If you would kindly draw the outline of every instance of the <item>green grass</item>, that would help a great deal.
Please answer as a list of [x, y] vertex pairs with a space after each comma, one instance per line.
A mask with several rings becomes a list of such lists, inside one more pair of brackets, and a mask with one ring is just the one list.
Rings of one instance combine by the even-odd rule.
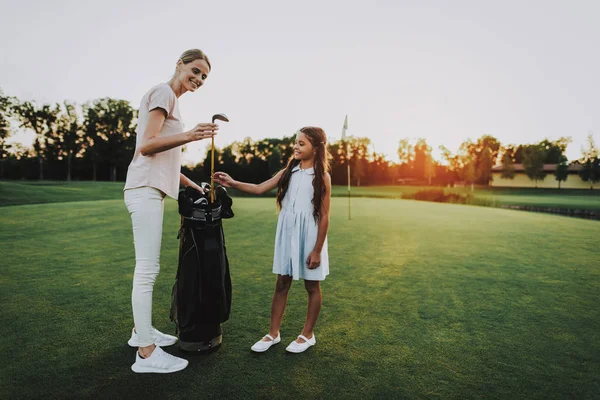
[[117, 199], [123, 197], [123, 192], [124, 182], [94, 182], [90, 181], [78, 182], [52, 181], [5, 181], [0, 180], [0, 206], [62, 202]]
[[[224, 346], [213, 355], [189, 356], [191, 366], [179, 373], [167, 375], [134, 375], [130, 370], [135, 351], [126, 345], [132, 325], [130, 298], [134, 258], [130, 222], [122, 199], [5, 207], [0, 210], [0, 240], [3, 260], [0, 269], [0, 360], [0, 398], [279, 398], [302, 399], [393, 398], [592, 399], [600, 392], [600, 269], [597, 240], [600, 234], [599, 222], [499, 209], [410, 201], [358, 198], [353, 201], [353, 220], [346, 220], [346, 199], [334, 197], [329, 237], [331, 274], [323, 284], [324, 305], [316, 331], [318, 344], [302, 355], [289, 355], [283, 348], [302, 330], [307, 297], [300, 281], [293, 284], [282, 328], [283, 343], [260, 355], [248, 350], [268, 329], [270, 300], [274, 285], [271, 267], [276, 215], [273, 199], [237, 198], [234, 204], [235, 218], [224, 223], [233, 283], [233, 308], [230, 320], [224, 324]], [[179, 219], [174, 201], [166, 200], [160, 275], [154, 291], [154, 323], [160, 330], [174, 331], [167, 314], [177, 259], [177, 232]], [[180, 354], [176, 346], [169, 351]]]
[[[124, 182], [106, 182], [14, 181], [0, 181], [0, 206], [57, 202], [99, 200], [122, 199]], [[515, 205], [590, 210], [600, 211], [600, 190], [570, 190], [514, 188], [476, 188], [473, 194], [474, 198], [473, 203], [479, 205], [494, 206]], [[351, 191], [352, 197], [394, 198], [400, 199], [403, 195], [429, 189], [427, 187], [405, 186], [372, 186], [368, 187], [353, 187]], [[333, 186], [332, 196], [343, 197], [347, 196], [347, 186]], [[471, 193], [470, 188], [445, 188], [445, 192], [451, 192], [465, 194]], [[230, 190], [235, 197], [248, 197], [248, 195]], [[273, 191], [265, 196], [275, 196]]]
[[[472, 194], [474, 198], [473, 204], [492, 206], [515, 205], [591, 210], [600, 211], [600, 190], [587, 190], [565, 189], [561, 190], [553, 189], [515, 188], [485, 188], [477, 187], [471, 192], [470, 187], [457, 187], [455, 188], [443, 188], [446, 193], [459, 193], [463, 195]], [[408, 195], [423, 190], [436, 189], [436, 187], [402, 186], [370, 186], [366, 187], [351, 187], [351, 197], [403, 198], [403, 195]], [[347, 187], [335, 186], [332, 192], [333, 196], [347, 196]]]

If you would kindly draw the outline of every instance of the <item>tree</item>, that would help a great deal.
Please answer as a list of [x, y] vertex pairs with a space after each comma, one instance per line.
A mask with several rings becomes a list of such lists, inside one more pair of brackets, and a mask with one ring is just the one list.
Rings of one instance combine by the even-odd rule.
[[95, 146], [95, 143], [102, 140], [99, 135], [100, 123], [99, 111], [93, 103], [87, 103], [82, 106], [84, 117], [84, 121], [83, 125], [85, 134], [85, 141], [84, 145], [85, 151], [85, 157], [92, 165], [92, 181], [97, 181], [97, 166], [101, 159], [100, 148]]
[[524, 146], [522, 145], [517, 145], [517, 146], [513, 148], [513, 161], [517, 164], [523, 164], [524, 154]]
[[535, 182], [535, 186], [537, 189], [537, 182], [544, 179], [546, 175], [544, 171], [544, 161], [546, 157], [546, 148], [539, 144], [537, 144], [524, 146], [523, 153], [523, 160], [524, 172], [529, 178]]
[[495, 157], [493, 153], [494, 151], [490, 146], [484, 146], [480, 151], [478, 155], [477, 170], [476, 172], [477, 176], [477, 181], [487, 186], [492, 179], [492, 169], [495, 163]]
[[414, 146], [410, 145], [410, 140], [407, 138], [403, 138], [405, 139], [400, 140], [398, 150], [397, 152], [399, 160], [399, 164], [408, 164], [414, 160]]
[[514, 151], [514, 147], [509, 147], [504, 149], [504, 152], [502, 158], [502, 171], [501, 176], [506, 179], [514, 179], [515, 175], [515, 169], [513, 160], [515, 149]]
[[501, 148], [501, 144], [498, 139], [490, 135], [484, 135], [479, 138], [477, 142], [480, 148], [488, 147], [490, 149], [492, 158], [494, 162], [496, 162]]
[[10, 123], [10, 117], [12, 112], [12, 108], [16, 103], [16, 98], [7, 96], [4, 95], [0, 88], [0, 178], [4, 178], [4, 165], [5, 161], [8, 156], [8, 151], [11, 146], [6, 143], [11, 134]]
[[[340, 185], [347, 184], [346, 152], [345, 141], [339, 140], [328, 145], [330, 152], [332, 156], [331, 163], [331, 172], [332, 184]], [[289, 158], [285, 158], [286, 162]]]
[[43, 164], [48, 155], [47, 142], [48, 138], [52, 135], [56, 128], [56, 124], [57, 116], [60, 111], [58, 107], [45, 104], [39, 107], [33, 102], [25, 101], [27, 102], [20, 103], [16, 109], [18, 115], [21, 122], [21, 127], [32, 129], [36, 134], [36, 138], [33, 146], [35, 155], [38, 159], [39, 171], [39, 179], [44, 180], [44, 171]]
[[[269, 178], [269, 166], [268, 166], [266, 150], [269, 148], [268, 143], [263, 140], [261, 144], [253, 141], [251, 137], [246, 137], [243, 141], [234, 143], [232, 147], [233, 151], [236, 156], [236, 161], [240, 167], [239, 172], [240, 180], [255, 183], [261, 182]], [[210, 158], [206, 159], [210, 162]], [[205, 172], [207, 169], [205, 166]]]
[[66, 160], [67, 166], [67, 170], [66, 177], [67, 181], [71, 181], [72, 175], [72, 166], [73, 158], [82, 155], [84, 148], [85, 139], [83, 135], [84, 134], [83, 125], [80, 121], [76, 105], [67, 101], [62, 104], [60, 113], [57, 120], [57, 130], [56, 128], [58, 153], [56, 157], [60, 160]]
[[425, 139], [419, 138], [414, 147], [414, 158], [412, 167], [413, 171], [413, 176], [418, 179], [422, 179], [427, 180], [429, 186], [431, 184], [431, 179], [436, 176], [435, 169], [436, 164], [431, 154], [431, 147], [427, 144]]
[[407, 178], [411, 178], [419, 180], [426, 180], [430, 186], [431, 181], [436, 175], [436, 163], [431, 154], [432, 149], [423, 138], [418, 138], [413, 146], [408, 138], [400, 140], [397, 152], [400, 162], [397, 169], [400, 177]]
[[431, 153], [428, 153], [425, 161], [424, 172], [424, 178], [428, 181], [428, 185], [431, 186], [432, 181], [433, 180], [431, 179], [436, 177], [436, 165], [435, 161], [432, 156]]
[[107, 163], [109, 167], [109, 179], [116, 182], [118, 169], [125, 170], [133, 155], [135, 148], [135, 130], [137, 113], [127, 101], [108, 98], [104, 98], [95, 101], [91, 104], [84, 106], [85, 121], [84, 125], [86, 133], [87, 145], [86, 153], [88, 153], [94, 165], [94, 181], [96, 177], [96, 165], [102, 161]]
[[462, 173], [463, 178], [466, 182], [470, 184], [471, 191], [474, 191], [474, 184], [477, 179], [476, 159], [471, 158], [466, 158]]
[[572, 142], [572, 137], [561, 137], [553, 142], [548, 139], [543, 140], [538, 144], [542, 147], [546, 149], [546, 156], [543, 163], [550, 164], [559, 164], [563, 162], [564, 154], [568, 145]]
[[373, 152], [370, 157], [371, 161], [368, 165], [369, 184], [385, 184], [394, 183], [394, 176], [391, 172], [391, 163], [385, 159], [385, 155], [379, 153]]
[[599, 152], [594, 140], [593, 135], [590, 133], [588, 137], [587, 149], [582, 147], [582, 158], [580, 161], [582, 165], [582, 169], [580, 171], [581, 178], [586, 182], [590, 182], [590, 190], [592, 190], [595, 183], [600, 181], [600, 161]]
[[[556, 140], [552, 141], [547, 138], [536, 144], [545, 149], [544, 164], [559, 164], [561, 159], [565, 152], [568, 144], [572, 142], [572, 137], [561, 137]], [[524, 163], [525, 155], [525, 150], [529, 145], [513, 145], [509, 146], [512, 150], [512, 154], [513, 162], [520, 164]]]
[[[488, 135], [483, 135], [474, 142], [468, 140], [462, 143], [459, 151], [460, 157], [474, 163], [473, 167], [475, 170], [475, 181], [480, 184], [488, 186], [492, 178], [492, 168], [496, 163], [500, 148], [500, 142], [492, 136]], [[463, 161], [463, 165], [468, 165], [467, 161]]]
[[442, 145], [438, 147], [442, 153], [442, 157], [446, 162], [448, 164], [446, 174], [448, 183], [452, 186], [454, 186], [454, 183], [460, 179], [461, 179], [461, 173], [463, 166], [462, 161], [459, 155], [453, 153], [446, 147]]
[[417, 179], [425, 179], [425, 168], [431, 149], [427, 144], [425, 139], [419, 138], [416, 143], [414, 147], [414, 158], [411, 166], [412, 168], [413, 177]]
[[462, 180], [470, 185], [472, 192], [474, 189], [474, 185], [478, 177], [477, 166], [477, 145], [469, 139], [460, 144], [457, 154], [458, 174]]
[[397, 169], [398, 177], [401, 178], [409, 178], [413, 177], [414, 169], [415, 151], [415, 147], [411, 144], [410, 139], [406, 138], [400, 140], [398, 149], [397, 153], [399, 158], [399, 165]]
[[360, 186], [362, 178], [367, 178], [367, 183], [369, 178], [367, 174], [368, 170], [369, 156], [368, 148], [370, 145], [370, 139], [363, 137], [353, 137], [351, 136], [347, 138], [350, 154], [350, 161], [352, 174], [356, 181], [357, 186]]
[[256, 143], [256, 151], [261, 160], [264, 160], [266, 163], [268, 174], [264, 179], [267, 179], [273, 176], [287, 165], [288, 160], [292, 153], [294, 144], [294, 137], [284, 137], [283, 139], [275, 138], [266, 138], [261, 140]]
[[582, 163], [582, 168], [580, 172], [581, 179], [586, 182], [590, 182], [590, 190], [592, 190], [595, 183], [600, 182], [600, 158], [596, 157], [594, 158], [590, 158], [586, 160], [586, 161]]
[[563, 154], [559, 159], [559, 164], [558, 162], [556, 170], [554, 173], [555, 178], [558, 182], [558, 189], [561, 189], [561, 183], [562, 181], [566, 181], [568, 177], [568, 166], [567, 159]]
[[587, 149], [586, 147], [582, 147], [581, 149], [582, 153], [582, 160], [592, 159], [594, 158], [598, 158], [599, 154], [599, 150], [595, 143], [594, 138], [592, 133], [589, 133], [587, 139]]
[[273, 176], [282, 169], [282, 160], [281, 151], [278, 146], [273, 148], [271, 152], [267, 156], [267, 160], [269, 175]]

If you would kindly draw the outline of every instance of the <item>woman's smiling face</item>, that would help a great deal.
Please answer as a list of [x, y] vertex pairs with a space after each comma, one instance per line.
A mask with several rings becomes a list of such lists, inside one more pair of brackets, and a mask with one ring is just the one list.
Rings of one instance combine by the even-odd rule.
[[194, 92], [203, 85], [210, 71], [210, 67], [206, 61], [202, 59], [197, 59], [186, 64], [184, 64], [180, 59], [177, 65], [177, 78], [180, 82], [183, 88], [187, 91]]

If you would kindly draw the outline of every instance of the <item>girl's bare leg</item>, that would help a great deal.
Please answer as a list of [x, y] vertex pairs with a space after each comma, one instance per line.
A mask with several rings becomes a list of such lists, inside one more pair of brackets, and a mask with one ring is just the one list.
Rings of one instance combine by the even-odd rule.
[[[313, 281], [305, 280], [305, 285], [308, 295], [308, 303], [306, 320], [302, 334], [307, 338], [312, 338], [321, 308], [322, 302], [322, 297], [320, 285], [320, 281]], [[304, 339], [298, 338], [297, 343], [304, 343]]]
[[[270, 334], [274, 339], [278, 336], [287, 301], [288, 293], [292, 283], [292, 276], [278, 275], [277, 278], [276, 285], [272, 301], [270, 329]], [[267, 338], [264, 338], [263, 341], [271, 341]]]

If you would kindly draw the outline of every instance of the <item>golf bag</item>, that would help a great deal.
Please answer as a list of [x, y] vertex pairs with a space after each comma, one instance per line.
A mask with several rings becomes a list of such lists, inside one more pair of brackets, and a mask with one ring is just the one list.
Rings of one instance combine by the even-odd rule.
[[178, 270], [172, 292], [171, 313], [171, 320], [176, 323], [180, 348], [185, 351], [196, 352], [206, 352], [219, 347], [222, 342], [222, 332], [220, 324], [228, 320], [231, 307], [231, 280], [222, 226], [222, 218], [232, 218], [234, 214], [231, 209], [232, 201], [224, 187], [216, 188], [216, 201], [211, 204], [208, 198], [208, 189], [205, 196], [194, 188], [188, 187], [179, 193], [178, 201], [181, 218], [181, 226], [178, 237], [180, 242]]

